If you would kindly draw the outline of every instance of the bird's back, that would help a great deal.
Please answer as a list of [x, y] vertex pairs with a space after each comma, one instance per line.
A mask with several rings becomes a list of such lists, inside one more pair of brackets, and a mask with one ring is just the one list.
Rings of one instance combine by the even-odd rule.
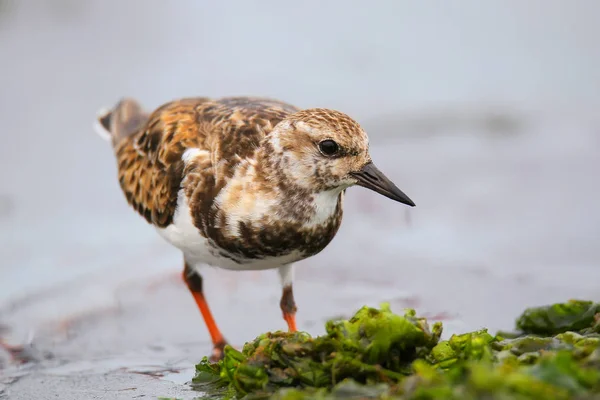
[[[149, 115], [145, 113], [133, 99], [122, 100], [114, 109], [99, 116], [98, 122], [112, 140], [117, 160], [120, 185], [130, 205], [149, 222], [160, 228], [165, 228], [172, 223], [178, 199], [178, 191], [184, 186], [197, 193], [191, 193], [203, 203], [197, 206], [208, 211], [237, 164], [253, 154], [263, 137], [271, 132], [274, 126], [288, 115], [297, 111], [297, 107], [275, 100], [245, 97], [232, 97], [214, 100], [207, 98], [188, 98], [166, 103]], [[184, 154], [189, 150], [206, 154], [200, 161], [189, 166], [195, 171], [185, 171]], [[190, 177], [195, 182], [184, 182], [184, 176]]]

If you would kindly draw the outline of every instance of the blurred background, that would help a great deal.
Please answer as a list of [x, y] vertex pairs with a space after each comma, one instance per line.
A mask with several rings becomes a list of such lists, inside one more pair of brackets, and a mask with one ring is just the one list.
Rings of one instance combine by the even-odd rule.
[[[41, 398], [52, 388], [68, 399], [66, 388], [77, 387], [81, 394], [101, 386], [113, 390], [106, 398], [131, 398], [134, 394], [196, 396], [180, 384], [192, 378], [191, 366], [210, 350], [208, 334], [191, 298], [178, 278], [182, 265], [181, 254], [167, 244], [127, 204], [116, 179], [116, 164], [110, 146], [92, 131], [96, 111], [127, 95], [139, 99], [149, 110], [178, 97], [248, 95], [274, 97], [302, 107], [327, 107], [344, 111], [360, 122], [370, 135], [373, 159], [418, 205], [412, 210], [361, 188], [348, 190], [344, 222], [334, 242], [322, 253], [298, 264], [295, 288], [299, 327], [313, 334], [322, 333], [325, 319], [350, 315], [360, 306], [388, 301], [396, 311], [412, 306], [422, 315], [445, 322], [445, 333], [489, 327], [491, 331], [513, 328], [514, 318], [526, 307], [577, 298], [600, 300], [600, 113], [600, 3], [593, 1], [513, 0], [444, 2], [364, 1], [160, 1], [0, 0], [0, 336], [12, 345], [26, 344], [37, 367], [15, 366], [0, 349], [0, 398]], [[206, 295], [227, 338], [238, 346], [261, 332], [285, 328], [278, 305], [280, 290], [276, 271], [234, 273], [209, 269], [205, 274]]]

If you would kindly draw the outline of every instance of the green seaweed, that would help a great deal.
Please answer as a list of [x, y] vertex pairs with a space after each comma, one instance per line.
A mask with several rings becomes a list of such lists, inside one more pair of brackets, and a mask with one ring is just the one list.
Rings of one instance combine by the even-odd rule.
[[246, 344], [241, 351], [226, 346], [224, 360], [211, 364], [206, 357], [196, 366], [197, 372], [193, 383], [203, 390], [216, 393], [223, 398], [292, 400], [311, 399], [528, 399], [600, 399], [600, 306], [596, 303], [573, 300], [565, 303], [527, 309], [517, 320], [517, 333], [491, 335], [486, 329], [453, 336], [441, 342], [442, 325], [438, 322], [430, 326], [424, 318], [417, 317], [414, 310], [408, 309], [401, 315], [394, 314], [386, 303], [379, 308], [362, 307], [350, 320], [334, 320], [326, 323], [326, 335], [315, 337], [303, 332], [290, 333], [282, 332], [267, 333]]
[[590, 301], [572, 300], [565, 303], [559, 303], [544, 307], [530, 308], [524, 311], [522, 315], [517, 319], [517, 326], [523, 333], [527, 333], [543, 335], [553, 335], [569, 331], [589, 330], [591, 332], [600, 333], [600, 320], [596, 317], [600, 311], [600, 303], [594, 303]]

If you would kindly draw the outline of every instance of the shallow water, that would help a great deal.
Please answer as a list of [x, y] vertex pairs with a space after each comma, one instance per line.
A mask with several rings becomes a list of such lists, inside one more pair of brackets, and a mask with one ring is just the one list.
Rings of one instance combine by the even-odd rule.
[[[412, 14], [404, 24], [388, 25], [359, 34], [339, 22], [315, 32], [296, 26], [284, 37], [271, 38], [279, 58], [255, 58], [250, 42], [268, 36], [270, 22], [282, 30], [284, 22], [268, 20], [263, 10], [241, 8], [225, 21], [220, 6], [172, 9], [158, 3], [143, 9], [136, 3], [59, 1], [56, 8], [28, 1], [0, 15], [2, 145], [0, 149], [0, 323], [2, 336], [11, 343], [33, 343], [32, 357], [41, 361], [22, 366], [6, 365], [0, 372], [0, 398], [123, 398], [173, 396], [186, 399], [198, 396], [184, 384], [191, 378], [193, 364], [210, 350], [208, 335], [189, 294], [178, 278], [182, 258], [127, 206], [118, 186], [110, 147], [91, 132], [91, 122], [96, 109], [125, 94], [142, 98], [149, 107], [181, 95], [265, 94], [303, 105], [327, 105], [354, 114], [370, 133], [373, 159], [418, 205], [412, 210], [357, 187], [348, 191], [343, 227], [331, 245], [319, 255], [298, 264], [295, 290], [300, 328], [319, 335], [327, 318], [350, 315], [362, 305], [389, 301], [397, 311], [406, 306], [445, 323], [445, 334], [476, 328], [509, 329], [522, 308], [577, 297], [600, 301], [600, 212], [596, 204], [600, 189], [600, 120], [597, 115], [600, 69], [590, 14], [582, 4], [565, 10], [556, 5], [536, 11], [534, 19], [525, 8], [509, 20], [498, 4], [479, 10], [479, 22], [449, 13], [461, 25], [466, 42], [450, 36], [440, 43], [420, 21], [437, 21], [439, 32], [452, 31], [453, 23], [431, 10], [405, 4], [397, 10], [392, 2], [376, 12]], [[227, 338], [237, 346], [265, 331], [285, 328], [278, 306], [280, 291], [275, 271], [239, 273], [206, 269], [205, 282], [212, 309]], [[483, 39], [474, 38], [484, 20], [492, 24], [487, 37], [498, 53], [483, 53]], [[401, 54], [415, 55], [408, 34], [432, 51], [407, 64]], [[575, 30], [561, 30], [559, 15], [568, 21], [575, 13], [580, 19]], [[346, 38], [333, 46], [320, 39], [336, 33]], [[145, 14], [137, 30], [129, 23], [139, 11]], [[303, 51], [300, 62], [287, 63], [295, 54], [292, 49]], [[289, 10], [274, 8], [269, 11], [283, 19]], [[307, 19], [312, 11], [300, 7], [295, 14]], [[516, 25], [499, 33], [493, 30], [511, 21]], [[523, 40], [535, 55], [521, 55]], [[361, 12], [350, 8], [343, 17], [358, 17]], [[215, 33], [228, 20], [231, 31]], [[380, 40], [392, 31], [397, 41]], [[543, 47], [542, 37], [554, 43], [553, 48]], [[438, 58], [445, 51], [447, 62], [443, 66]], [[248, 60], [240, 70], [238, 59]]]

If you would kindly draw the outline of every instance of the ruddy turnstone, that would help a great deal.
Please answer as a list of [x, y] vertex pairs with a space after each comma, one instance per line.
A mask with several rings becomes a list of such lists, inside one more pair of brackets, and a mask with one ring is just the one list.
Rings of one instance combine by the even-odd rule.
[[119, 182], [129, 204], [154, 227], [163, 238], [184, 253], [183, 277], [205, 321], [213, 343], [213, 359], [220, 359], [226, 341], [217, 326], [203, 294], [203, 280], [197, 269], [202, 264], [233, 270], [257, 270], [277, 268], [282, 282], [281, 311], [290, 331], [296, 331], [295, 314], [297, 310], [292, 291], [293, 263], [319, 253], [334, 238], [342, 219], [342, 206], [345, 190], [354, 185], [366, 187], [391, 199], [412, 206], [416, 205], [374, 165], [369, 154], [368, 136], [357, 122], [339, 111], [319, 108], [302, 110], [280, 101], [258, 98], [232, 97], [219, 99], [188, 98], [166, 103], [150, 114], [146, 113], [134, 99], [123, 99], [113, 109], [99, 112], [97, 129], [112, 142], [118, 165]]

